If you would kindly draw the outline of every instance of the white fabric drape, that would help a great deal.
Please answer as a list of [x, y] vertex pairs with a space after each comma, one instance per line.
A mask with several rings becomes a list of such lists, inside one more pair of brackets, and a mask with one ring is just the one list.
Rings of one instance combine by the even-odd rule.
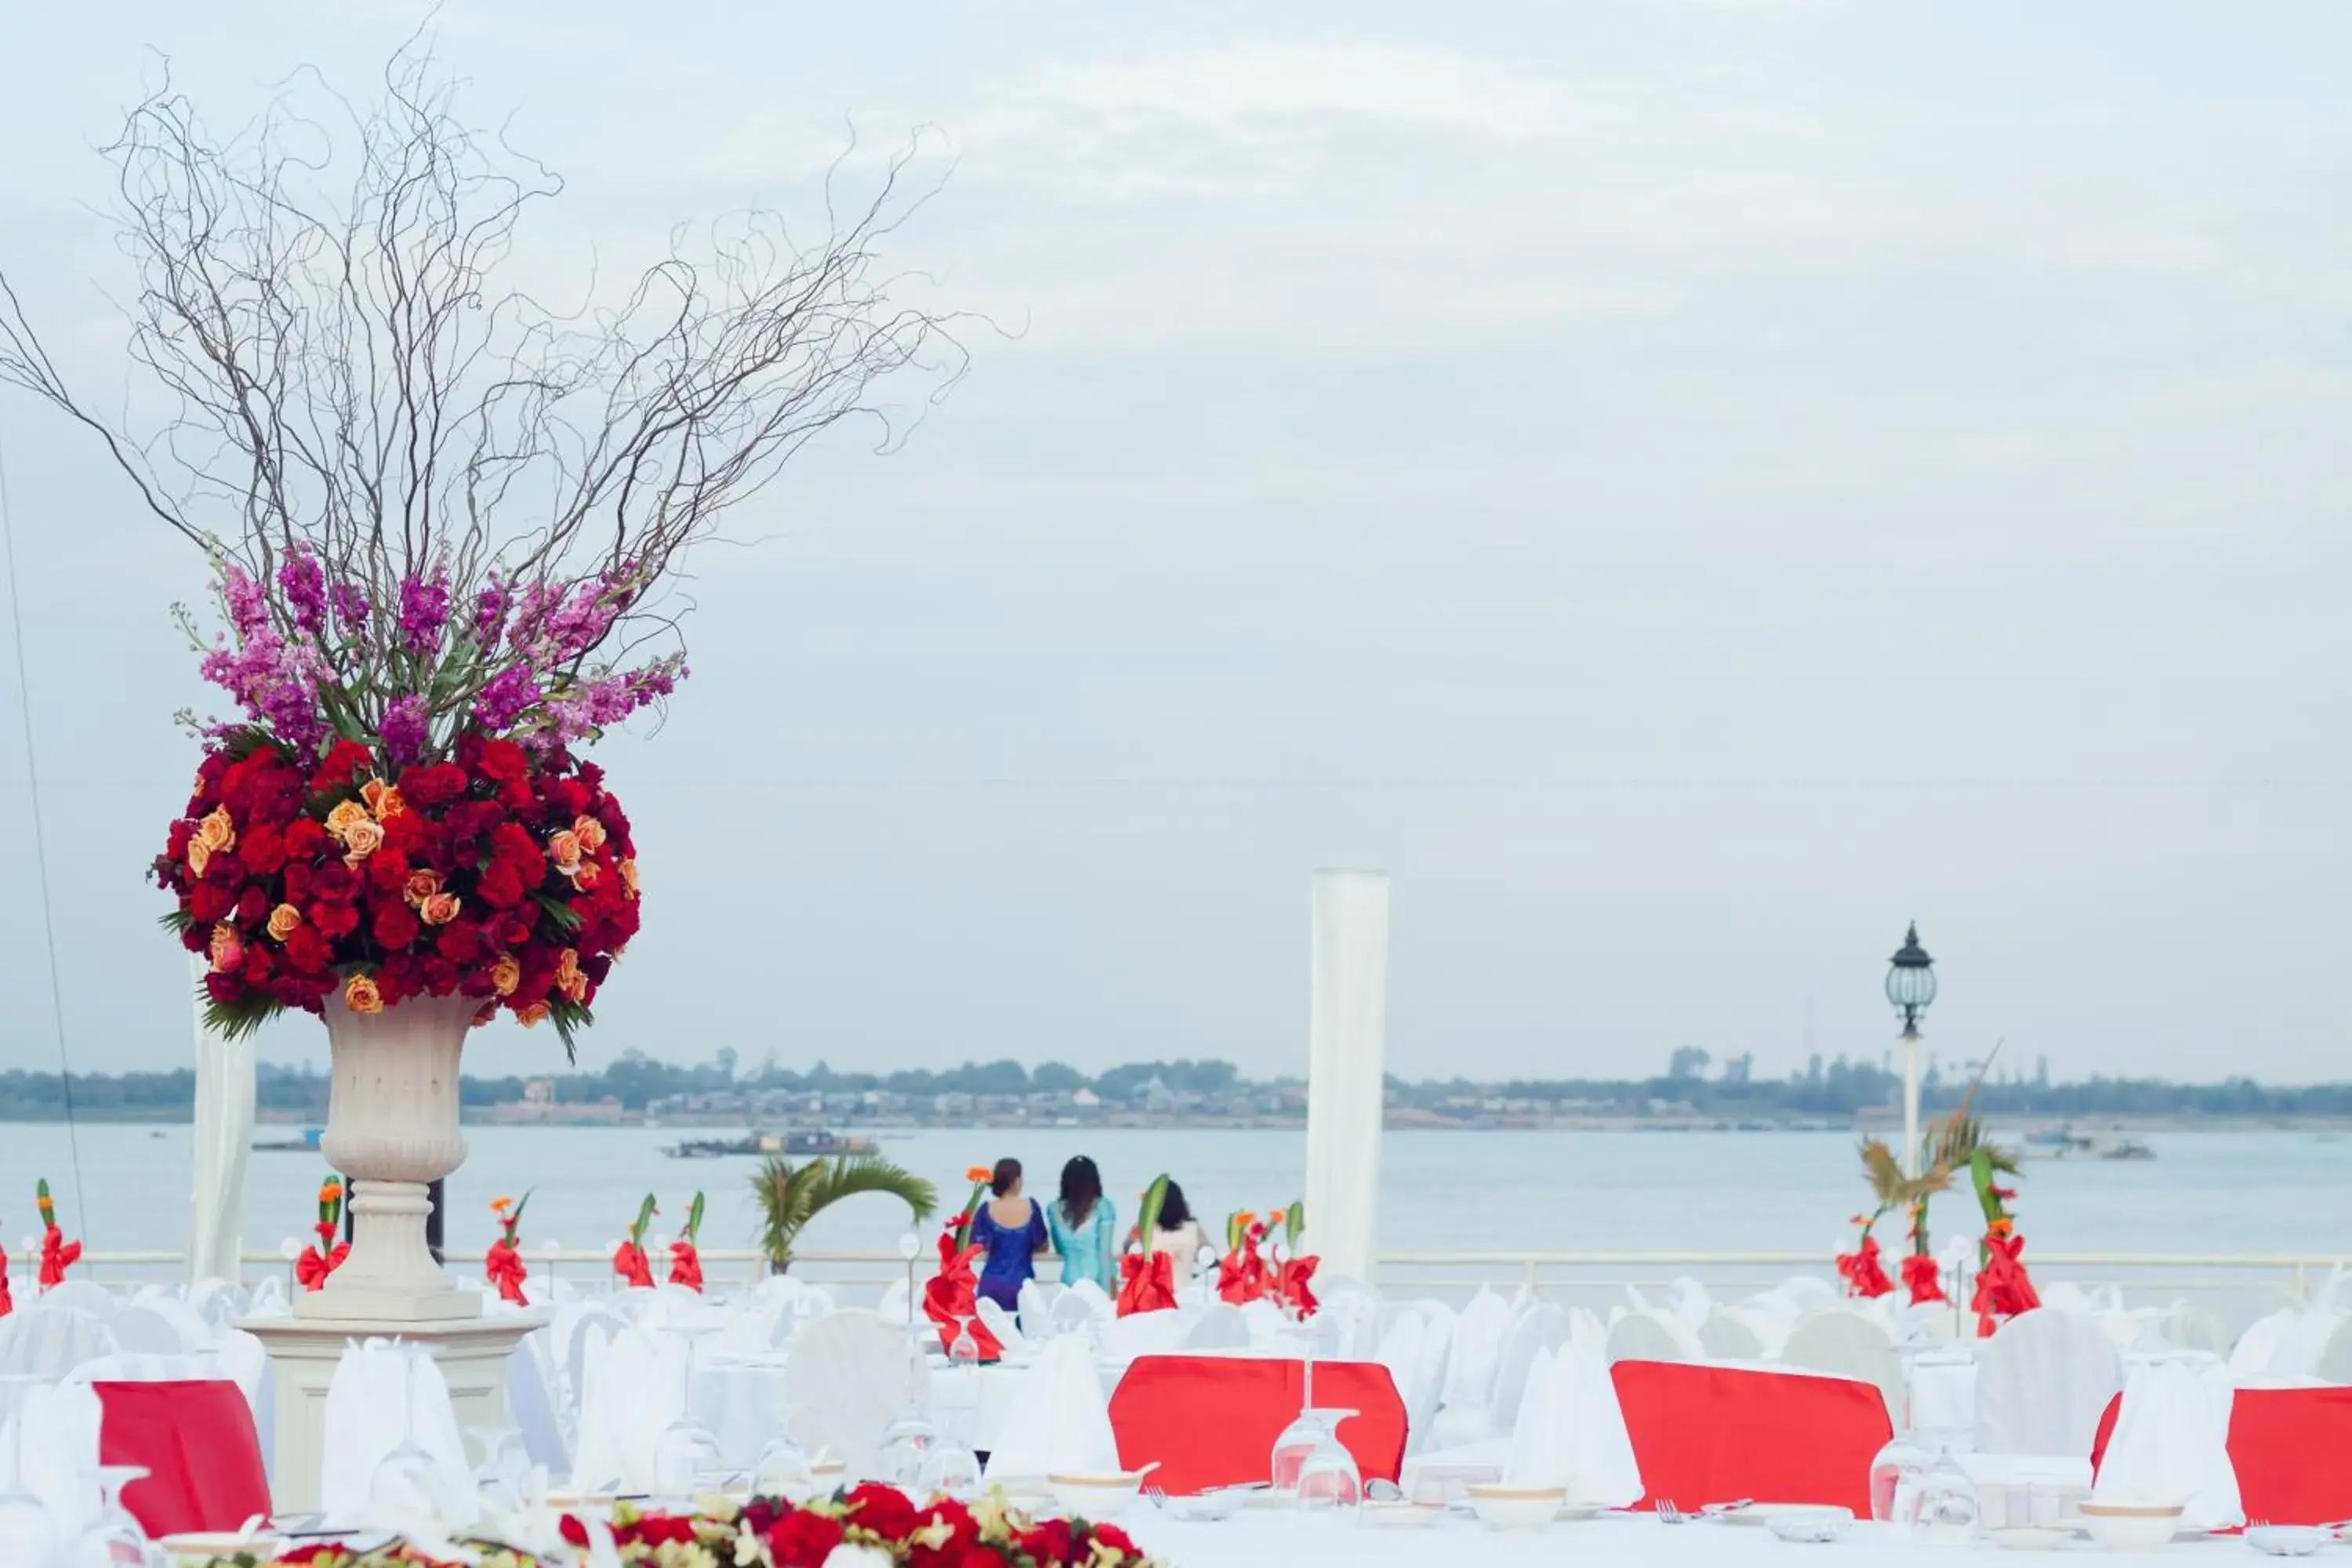
[[1375, 1283], [1375, 1223], [1383, 1107], [1385, 1011], [1390, 890], [1385, 872], [1324, 870], [1314, 876], [1306, 1210], [1311, 1249], [1324, 1271]]
[[203, 958], [190, 955], [194, 985], [195, 1084], [194, 1115], [192, 1233], [188, 1250], [190, 1283], [214, 1279], [238, 1280], [243, 1191], [255, 1114], [256, 1066], [254, 1036], [248, 1033], [232, 1041], [207, 1027], [204, 1019]]

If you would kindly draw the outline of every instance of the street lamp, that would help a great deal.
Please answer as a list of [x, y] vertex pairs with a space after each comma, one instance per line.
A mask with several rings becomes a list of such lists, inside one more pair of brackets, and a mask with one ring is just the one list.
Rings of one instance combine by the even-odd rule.
[[1930, 955], [1920, 945], [1915, 921], [1910, 924], [1904, 945], [1893, 955], [1885, 984], [1885, 994], [1902, 1019], [1905, 1073], [1905, 1167], [1907, 1174], [1916, 1177], [1923, 1168], [1919, 1136], [1918, 1017], [1936, 998], [1937, 985]]

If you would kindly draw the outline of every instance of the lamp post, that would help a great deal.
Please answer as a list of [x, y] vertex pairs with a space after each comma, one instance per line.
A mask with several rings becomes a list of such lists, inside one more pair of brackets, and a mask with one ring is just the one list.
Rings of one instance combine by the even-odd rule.
[[1920, 1094], [1917, 1020], [1937, 994], [1931, 956], [1920, 946], [1915, 921], [1909, 925], [1904, 945], [1893, 955], [1885, 984], [1885, 994], [1902, 1019], [1905, 1085], [1905, 1173], [1915, 1177], [1922, 1173], [1922, 1154], [1919, 1137]]

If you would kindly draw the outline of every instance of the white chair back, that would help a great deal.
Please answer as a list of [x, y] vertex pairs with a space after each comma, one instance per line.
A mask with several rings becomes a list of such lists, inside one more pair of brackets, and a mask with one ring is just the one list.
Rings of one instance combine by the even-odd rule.
[[1763, 1358], [1765, 1352], [1764, 1342], [1755, 1328], [1720, 1309], [1709, 1314], [1698, 1326], [1698, 1337], [1708, 1360], [1719, 1361], [1750, 1361]]
[[96, 1282], [85, 1279], [68, 1279], [37, 1295], [35, 1299], [39, 1304], [89, 1312], [104, 1321], [110, 1321], [123, 1304], [122, 1300]]
[[1183, 1343], [1185, 1349], [1192, 1351], [1220, 1351], [1247, 1349], [1251, 1339], [1250, 1325], [1242, 1310], [1225, 1302], [1220, 1301], [1202, 1310], [1187, 1332]]
[[1568, 1314], [1559, 1305], [1537, 1302], [1519, 1313], [1506, 1337], [1495, 1374], [1493, 1394], [1488, 1411], [1488, 1434], [1495, 1436], [1508, 1434], [1517, 1419], [1538, 1353], [1555, 1351], [1568, 1340]]
[[882, 1434], [894, 1416], [911, 1405], [920, 1409], [928, 1396], [929, 1373], [910, 1352], [906, 1332], [877, 1314], [845, 1310], [812, 1321], [802, 1332], [785, 1369], [787, 1415], [793, 1437], [813, 1457], [822, 1447], [845, 1462], [850, 1479], [872, 1479]]
[[1665, 1362], [1685, 1362], [1705, 1360], [1705, 1351], [1696, 1335], [1678, 1320], [1654, 1309], [1643, 1308], [1629, 1311], [1608, 1330], [1605, 1355], [1611, 1364], [1626, 1360]]
[[44, 1297], [0, 1320], [0, 1375], [31, 1376], [52, 1382], [65, 1377], [75, 1366], [100, 1356], [116, 1353], [121, 1348], [110, 1329], [97, 1315], [68, 1306], [51, 1305]]
[[128, 1352], [100, 1356], [79, 1365], [68, 1373], [66, 1381], [84, 1383], [110, 1382], [168, 1382], [227, 1381], [210, 1357], [201, 1355]]
[[[1880, 1390], [1894, 1427], [1906, 1427], [1907, 1392], [1903, 1369], [1889, 1333], [1875, 1321], [1853, 1311], [1834, 1309], [1809, 1315], [1791, 1329], [1780, 1350], [1780, 1360], [1788, 1365], [1826, 1373], [1873, 1384]], [[2082, 1453], [2089, 1452], [2087, 1440]]]
[[916, 1321], [919, 1315], [919, 1295], [909, 1291], [905, 1279], [895, 1279], [883, 1289], [877, 1310], [879, 1316], [891, 1322], [905, 1325]]
[[2315, 1360], [2315, 1373], [2324, 1383], [2352, 1385], [2352, 1318], [2338, 1322], [2325, 1342]]
[[1507, 1300], [1482, 1283], [1454, 1323], [1449, 1357], [1441, 1395], [1441, 1408], [1484, 1412], [1491, 1401], [1504, 1340], [1512, 1324], [1514, 1313]]
[[2123, 1388], [2122, 1364], [2115, 1348], [2096, 1321], [2078, 1314], [2036, 1309], [2004, 1323], [1979, 1351], [1975, 1398], [1978, 1447], [1987, 1454], [2088, 1455], [2106, 1405]]
[[177, 1355], [194, 1350], [213, 1337], [202, 1322], [194, 1324], [201, 1338], [192, 1340], [182, 1325], [155, 1306], [128, 1305], [116, 1312], [109, 1324], [122, 1352], [158, 1355]]

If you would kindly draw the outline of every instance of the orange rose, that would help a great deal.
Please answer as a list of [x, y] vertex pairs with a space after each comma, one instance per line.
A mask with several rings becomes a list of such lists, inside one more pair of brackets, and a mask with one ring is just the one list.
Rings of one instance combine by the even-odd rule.
[[364, 974], [355, 974], [348, 981], [342, 994], [346, 1007], [356, 1013], [371, 1015], [383, 1012], [383, 1005], [379, 988], [372, 977]]
[[519, 962], [511, 953], [500, 953], [495, 961], [490, 973], [496, 993], [499, 996], [509, 996], [519, 985], [521, 973]]
[[234, 927], [226, 923], [214, 925], [210, 937], [208, 949], [211, 969], [216, 973], [226, 973], [239, 968], [244, 961], [244, 948]]
[[990, 1181], [992, 1177], [992, 1171], [987, 1166], [973, 1166], [967, 1169], [965, 1173], [966, 1180], [977, 1183]]
[[411, 907], [421, 910], [426, 902], [441, 890], [441, 880], [437, 872], [428, 869], [417, 869], [410, 874], [404, 887], [404, 897]]
[[203, 877], [212, 853], [211, 848], [199, 838], [192, 838], [187, 846], [186, 858], [192, 876], [199, 879]]
[[634, 900], [638, 897], [639, 886], [637, 868], [634, 858], [626, 858], [619, 861], [617, 868], [627, 898]]
[[361, 797], [368, 810], [379, 823], [405, 810], [404, 801], [395, 787], [380, 779], [372, 779], [361, 789]]
[[583, 862], [568, 873], [576, 889], [584, 891], [593, 889], [601, 881], [601, 870], [594, 862]]
[[325, 820], [325, 826], [329, 833], [339, 840], [347, 843], [352, 829], [360, 824], [371, 824], [371, 818], [365, 807], [354, 801], [343, 801], [331, 809]]
[[321, 1184], [318, 1194], [318, 1201], [323, 1204], [331, 1204], [338, 1200], [341, 1195], [341, 1190], [338, 1183], [331, 1181]]
[[423, 921], [426, 925], [436, 926], [446, 925], [457, 916], [462, 903], [457, 895], [437, 891], [423, 902], [420, 912]]
[[592, 854], [603, 847], [607, 838], [605, 827], [596, 818], [583, 815], [575, 820], [572, 832], [587, 852]]
[[236, 837], [232, 818], [224, 805], [216, 808], [201, 820], [193, 842], [202, 842], [208, 851], [217, 852], [234, 848]]
[[550, 837], [547, 847], [548, 857], [558, 871], [567, 876], [574, 874], [580, 868], [583, 853], [583, 844], [577, 835], [570, 830], [560, 830]]
[[303, 918], [299, 910], [290, 903], [281, 903], [271, 911], [265, 929], [270, 938], [282, 943], [293, 931], [300, 927]]
[[551, 1010], [550, 1005], [543, 1000], [532, 1003], [516, 1012], [518, 1019], [526, 1027], [533, 1027], [550, 1016]]
[[383, 829], [373, 821], [363, 817], [351, 825], [342, 837], [347, 852], [344, 858], [347, 866], [355, 868], [383, 845]]

